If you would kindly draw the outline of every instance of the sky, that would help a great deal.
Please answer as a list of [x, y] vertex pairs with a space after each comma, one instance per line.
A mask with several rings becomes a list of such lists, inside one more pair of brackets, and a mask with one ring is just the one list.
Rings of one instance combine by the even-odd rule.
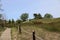
[[4, 13], [6, 19], [12, 19], [16, 20], [19, 19], [22, 13], [28, 13], [29, 15], [30, 20], [32, 17], [33, 19], [33, 14], [35, 13], [39, 13], [43, 16], [47, 13], [49, 13], [53, 15], [53, 17], [58, 18], [56, 17], [60, 17], [60, 0], [2, 0], [2, 8], [4, 9], [3, 13]]

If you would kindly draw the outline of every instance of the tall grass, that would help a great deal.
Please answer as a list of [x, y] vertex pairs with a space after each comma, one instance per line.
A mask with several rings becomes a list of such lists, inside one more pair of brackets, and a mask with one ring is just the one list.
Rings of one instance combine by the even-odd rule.
[[58, 32], [60, 32], [60, 19], [56, 18], [58, 19], [44, 19], [34, 20], [27, 22], [21, 24], [25, 26], [27, 25], [30, 26], [34, 26], [39, 27], [45, 29], [49, 31]]
[[2, 33], [2, 32], [7, 28], [3, 27], [0, 26], [0, 37]]
[[17, 36], [18, 32], [17, 27], [11, 27], [11, 40], [17, 40]]

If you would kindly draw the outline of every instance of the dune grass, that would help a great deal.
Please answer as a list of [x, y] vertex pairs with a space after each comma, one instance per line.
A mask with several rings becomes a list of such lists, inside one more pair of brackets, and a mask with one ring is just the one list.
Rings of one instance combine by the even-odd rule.
[[[40, 37], [45, 40], [60, 40], [60, 19], [41, 19], [37, 20], [33, 20], [28, 22], [22, 23], [21, 28], [22, 28], [26, 31], [29, 32], [29, 33], [25, 33], [22, 29], [22, 39], [25, 40], [32, 40], [32, 37], [30, 36], [33, 36], [28, 34], [33, 32], [31, 31], [35, 30], [36, 35], [39, 37]], [[36, 40], [40, 40], [38, 39], [36, 38]]]
[[0, 37], [2, 33], [6, 28], [4, 27], [0, 27]]
[[[35, 25], [29, 25], [31, 26], [26, 25], [21, 27], [21, 28], [25, 29], [23, 30], [22, 31], [22, 39], [26, 40], [24, 39], [28, 40], [32, 40], [32, 35], [28, 34], [31, 33], [33, 32], [34, 29], [35, 31], [36, 34], [34, 34], [41, 38], [45, 40], [60, 40], [60, 36], [59, 38], [60, 34], [59, 32], [51, 31], [45, 29], [40, 27], [41, 26]], [[24, 30], [28, 32], [29, 33], [24, 32]], [[36, 36], [36, 39], [37, 40], [40, 40], [38, 39], [37, 38]], [[25, 37], [24, 38], [24, 36], [25, 36]], [[55, 39], [55, 37], [56, 37], [56, 38]]]
[[18, 32], [16, 27], [11, 27], [11, 39], [13, 40], [17, 39], [17, 32]]
[[[56, 19], [42, 19], [36, 20], [32, 20], [28, 22], [23, 22], [21, 25], [21, 29], [23, 29], [25, 30], [22, 30], [21, 39], [22, 40], [32, 40], [32, 34], [33, 30], [35, 30], [35, 35], [36, 35], [40, 38], [41, 38], [45, 40], [60, 40], [60, 18]], [[17, 35], [16, 34], [16, 30], [17, 32], [16, 28], [12, 28], [12, 35]], [[39, 40], [41, 39], [38, 39], [36, 36], [36, 40]], [[29, 33], [24, 32], [27, 31]], [[29, 34], [30, 32], [31, 34], [31, 35]], [[14, 30], [14, 31], [13, 32], [13, 30]], [[13, 34], [13, 33], [14, 33], [15, 34]], [[12, 37], [13, 37], [14, 36], [12, 36]]]

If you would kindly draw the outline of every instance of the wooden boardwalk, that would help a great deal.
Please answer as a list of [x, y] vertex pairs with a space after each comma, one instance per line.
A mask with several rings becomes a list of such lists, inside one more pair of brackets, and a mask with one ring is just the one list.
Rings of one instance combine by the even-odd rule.
[[11, 29], [9, 28], [7, 28], [2, 34], [0, 38], [0, 40], [11, 40]]

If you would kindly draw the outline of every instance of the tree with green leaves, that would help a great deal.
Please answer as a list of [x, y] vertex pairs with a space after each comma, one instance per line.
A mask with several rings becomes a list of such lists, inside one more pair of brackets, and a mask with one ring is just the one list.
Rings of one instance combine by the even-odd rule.
[[21, 18], [22, 21], [26, 21], [28, 18], [28, 13], [23, 13], [20, 18]]
[[34, 14], [34, 19], [36, 19], [37, 18], [37, 14], [35, 12]]
[[8, 27], [12, 27], [12, 24], [11, 26], [12, 22], [9, 18], [8, 23]]
[[11, 24], [11, 20], [9, 19], [8, 23]]
[[42, 19], [42, 17], [40, 13], [38, 15], [38, 19]]
[[12, 27], [15, 27], [15, 22], [13, 18], [11, 22]]
[[44, 15], [44, 18], [53, 18], [53, 16], [51, 14], [47, 13]]
[[17, 21], [16, 19], [16, 24], [20, 24], [21, 22], [22, 21], [18, 19]]
[[2, 14], [0, 14], [0, 21], [2, 18]]
[[12, 19], [12, 24], [15, 23], [14, 19]]
[[34, 15], [34, 19], [42, 19], [42, 17], [40, 13], [39, 14], [35, 13]]

